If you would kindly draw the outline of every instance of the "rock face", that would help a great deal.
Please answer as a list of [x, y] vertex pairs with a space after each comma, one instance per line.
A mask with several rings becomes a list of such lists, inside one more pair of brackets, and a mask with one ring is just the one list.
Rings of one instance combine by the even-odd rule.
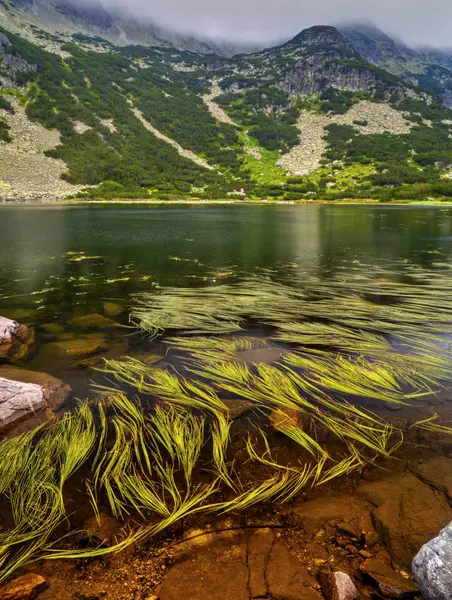
[[10, 583], [0, 588], [0, 600], [32, 600], [38, 596], [43, 591], [49, 587], [47, 580], [43, 576], [32, 574], [28, 574], [14, 580]]
[[70, 394], [71, 388], [59, 380], [47, 374], [4, 365], [0, 367], [0, 431], [14, 425], [40, 411], [47, 409], [54, 410], [61, 406]]
[[412, 560], [423, 544], [434, 537], [440, 529], [450, 522], [452, 515], [452, 511], [443, 493], [436, 492], [412, 474], [407, 474], [401, 477], [395, 477], [383, 481], [363, 483], [358, 489], [358, 494], [374, 505], [372, 515], [374, 524], [379, 535], [395, 563], [406, 570], [410, 569]]
[[31, 346], [34, 342], [34, 334], [29, 328], [14, 321], [0, 316], [0, 362], [3, 362], [13, 360], [18, 360], [22, 358], [28, 353]]
[[424, 545], [416, 556], [413, 561], [412, 568], [413, 574], [423, 596], [424, 600], [450, 600], [452, 597], [452, 522], [446, 528], [441, 531], [440, 535]]
[[339, 63], [331, 60], [326, 60], [316, 55], [312, 55], [303, 60], [298, 61], [295, 68], [286, 74], [283, 86], [288, 92], [297, 94], [310, 95], [318, 93], [325, 90], [325, 80], [333, 87], [349, 91], [358, 91], [362, 90], [371, 91], [376, 88], [378, 81], [376, 74], [370, 70], [348, 66]]

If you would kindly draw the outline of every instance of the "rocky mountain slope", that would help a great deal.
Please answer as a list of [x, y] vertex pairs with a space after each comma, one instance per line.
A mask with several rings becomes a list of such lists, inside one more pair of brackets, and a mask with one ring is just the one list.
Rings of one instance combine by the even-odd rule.
[[[289, 199], [354, 197], [390, 199], [452, 196], [452, 112], [447, 107], [449, 70], [443, 65], [428, 66], [446, 72], [441, 90], [438, 81], [427, 75], [427, 55], [408, 50], [376, 31], [320, 26], [305, 30], [283, 45], [253, 53], [228, 56], [176, 48], [167, 37], [151, 46], [114, 43], [109, 35], [114, 24], [101, 7], [88, 14], [71, 0], [58, 0], [43, 30], [30, 19], [31, 13], [43, 23], [45, 0], [0, 0], [0, 198], [8, 199], [61, 197], [78, 193], [90, 197], [246, 197]], [[55, 25], [56, 12], [75, 28], [60, 32]], [[97, 35], [76, 30], [82, 20], [96, 27]]]
[[0, 3], [0, 24], [15, 32], [23, 34], [25, 29], [28, 36], [38, 41], [51, 40], [48, 36], [55, 36], [68, 42], [73, 34], [97, 37], [120, 46], [138, 44], [167, 47], [207, 54], [231, 55], [244, 50], [252, 51], [252, 45], [237, 45], [226, 42], [222, 43], [213, 40], [196, 38], [191, 35], [172, 32], [148, 20], [139, 20], [124, 9], [120, 12], [108, 11], [104, 8], [100, 0], [5, 0]]

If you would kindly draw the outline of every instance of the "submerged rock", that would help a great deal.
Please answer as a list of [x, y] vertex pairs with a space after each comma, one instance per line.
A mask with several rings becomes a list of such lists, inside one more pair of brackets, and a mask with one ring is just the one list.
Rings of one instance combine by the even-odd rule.
[[101, 513], [98, 517], [93, 517], [87, 520], [83, 526], [84, 534], [79, 541], [79, 544], [85, 547], [109, 547], [115, 545], [121, 538], [121, 531], [123, 527], [119, 521], [105, 514]]
[[98, 314], [91, 314], [78, 317], [71, 319], [68, 323], [71, 327], [85, 329], [109, 329], [113, 328], [118, 327], [118, 324], [112, 320], [102, 315]]
[[72, 389], [63, 382], [47, 374], [23, 369], [4, 364], [0, 369], [0, 430], [10, 427], [32, 416], [36, 413], [45, 409], [56, 410], [66, 401]]
[[322, 596], [314, 587], [316, 582], [294, 554], [283, 544], [276, 540], [275, 532], [268, 528], [256, 531], [241, 533], [230, 531], [207, 536], [203, 544], [186, 546], [175, 565], [170, 568], [157, 593], [159, 600], [179, 600], [183, 598], [194, 600], [247, 600], [251, 598], [271, 598], [275, 600], [322, 600]]
[[405, 569], [410, 569], [413, 558], [423, 544], [434, 537], [440, 529], [450, 522], [451, 516], [451, 510], [445, 496], [433, 490], [419, 479], [410, 473], [403, 476], [392, 477], [386, 480], [364, 483], [359, 486], [357, 491], [359, 495], [369, 501], [374, 507], [372, 513], [373, 521], [381, 540], [396, 564]]
[[291, 552], [285, 545], [280, 542], [276, 542], [271, 551], [266, 570], [269, 594], [273, 598], [280, 600], [322, 600], [321, 594], [312, 587], [317, 584], [307, 570]]
[[118, 303], [117, 303], [109, 301], [103, 303], [103, 311], [106, 317], [111, 318], [115, 318], [119, 316], [125, 312], [124, 306]]
[[423, 546], [413, 561], [412, 568], [413, 574], [423, 596], [424, 600], [450, 600], [452, 597], [452, 523], [450, 523], [438, 536]]
[[303, 427], [303, 416], [301, 411], [295, 408], [282, 407], [277, 409], [272, 410], [269, 416], [269, 420], [272, 427], [278, 431], [284, 431], [284, 429], [296, 426]]
[[49, 334], [56, 335], [63, 334], [65, 330], [63, 326], [59, 324], [55, 323], [48, 323], [40, 325], [40, 329], [45, 332]]
[[335, 529], [346, 535], [359, 538], [363, 535], [375, 534], [370, 514], [371, 506], [359, 499], [344, 495], [335, 495], [328, 497], [322, 497], [298, 503], [284, 509], [283, 513], [293, 522], [302, 527], [308, 534], [315, 535], [320, 529], [325, 529], [332, 535]]
[[378, 559], [371, 559], [366, 561], [361, 565], [360, 569], [369, 578], [379, 591], [385, 598], [396, 599], [410, 599], [415, 597], [418, 591], [417, 587], [411, 580], [407, 579], [392, 569], [385, 563]]
[[34, 342], [34, 332], [24, 325], [21, 325], [17, 322], [0, 316], [0, 362], [5, 361], [20, 360], [26, 356]]
[[66, 340], [66, 339], [55, 342], [52, 342], [42, 347], [41, 353], [47, 356], [52, 356], [64, 358], [77, 359], [87, 358], [94, 355], [107, 351], [110, 347], [103, 336], [98, 335], [94, 337], [74, 338]]
[[450, 500], [452, 500], [452, 458], [443, 457], [439, 457], [428, 461], [419, 466], [416, 471], [417, 475], [427, 484], [441, 492], [445, 493]]
[[43, 591], [49, 587], [48, 581], [42, 576], [34, 574], [28, 574], [14, 580], [8, 584], [0, 588], [0, 600], [32, 600], [38, 596]]
[[234, 420], [239, 418], [253, 407], [253, 403], [249, 401], [238, 399], [226, 399], [222, 401], [226, 407], [226, 414], [230, 419]]
[[319, 577], [323, 593], [328, 600], [362, 600], [362, 596], [361, 596], [349, 575], [343, 572], [333, 572], [335, 573], [322, 572]]

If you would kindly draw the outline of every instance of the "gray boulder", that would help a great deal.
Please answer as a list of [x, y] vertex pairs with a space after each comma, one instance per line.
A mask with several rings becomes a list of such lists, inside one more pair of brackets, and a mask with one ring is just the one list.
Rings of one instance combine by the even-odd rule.
[[39, 385], [14, 381], [0, 377], [0, 430], [12, 425], [37, 412], [46, 408], [47, 404], [44, 395], [44, 390]]
[[412, 569], [413, 574], [423, 596], [424, 600], [452, 600], [452, 523], [450, 523], [438, 536], [423, 546], [413, 560]]
[[3, 364], [0, 368], [0, 433], [41, 412], [56, 410], [64, 403], [71, 393], [71, 388], [63, 382], [47, 374], [23, 369]]

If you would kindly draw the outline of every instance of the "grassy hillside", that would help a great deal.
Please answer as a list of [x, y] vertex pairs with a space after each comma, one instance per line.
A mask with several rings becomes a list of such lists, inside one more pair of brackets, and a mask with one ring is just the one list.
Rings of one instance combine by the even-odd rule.
[[[167, 198], [196, 197], [207, 198], [240, 197], [242, 188], [248, 197], [291, 199], [314, 198], [374, 197], [382, 200], [452, 196], [452, 183], [448, 176], [452, 168], [452, 114], [432, 93], [408, 86], [394, 76], [341, 49], [339, 36], [330, 45], [317, 43], [315, 30], [294, 43], [260, 53], [231, 59], [202, 56], [170, 49], [130, 46], [120, 49], [85, 35], [57, 45], [58, 52], [48, 52], [32, 42], [0, 29], [9, 42], [0, 47], [0, 83], [0, 153], [16, 135], [9, 122], [13, 99], [21, 101], [29, 120], [60, 132], [60, 143], [45, 152], [48, 157], [64, 161], [66, 169], [62, 176], [68, 183], [86, 186], [83, 197], [150, 197]], [[373, 128], [368, 123], [377, 104], [389, 105], [406, 126], [397, 132], [389, 122]], [[321, 81], [313, 93], [305, 94], [305, 69], [330, 73], [331, 81]], [[205, 99], [214, 84], [219, 94], [209, 104]], [[316, 131], [303, 128], [309, 114]], [[362, 117], [351, 120], [355, 110]]]

